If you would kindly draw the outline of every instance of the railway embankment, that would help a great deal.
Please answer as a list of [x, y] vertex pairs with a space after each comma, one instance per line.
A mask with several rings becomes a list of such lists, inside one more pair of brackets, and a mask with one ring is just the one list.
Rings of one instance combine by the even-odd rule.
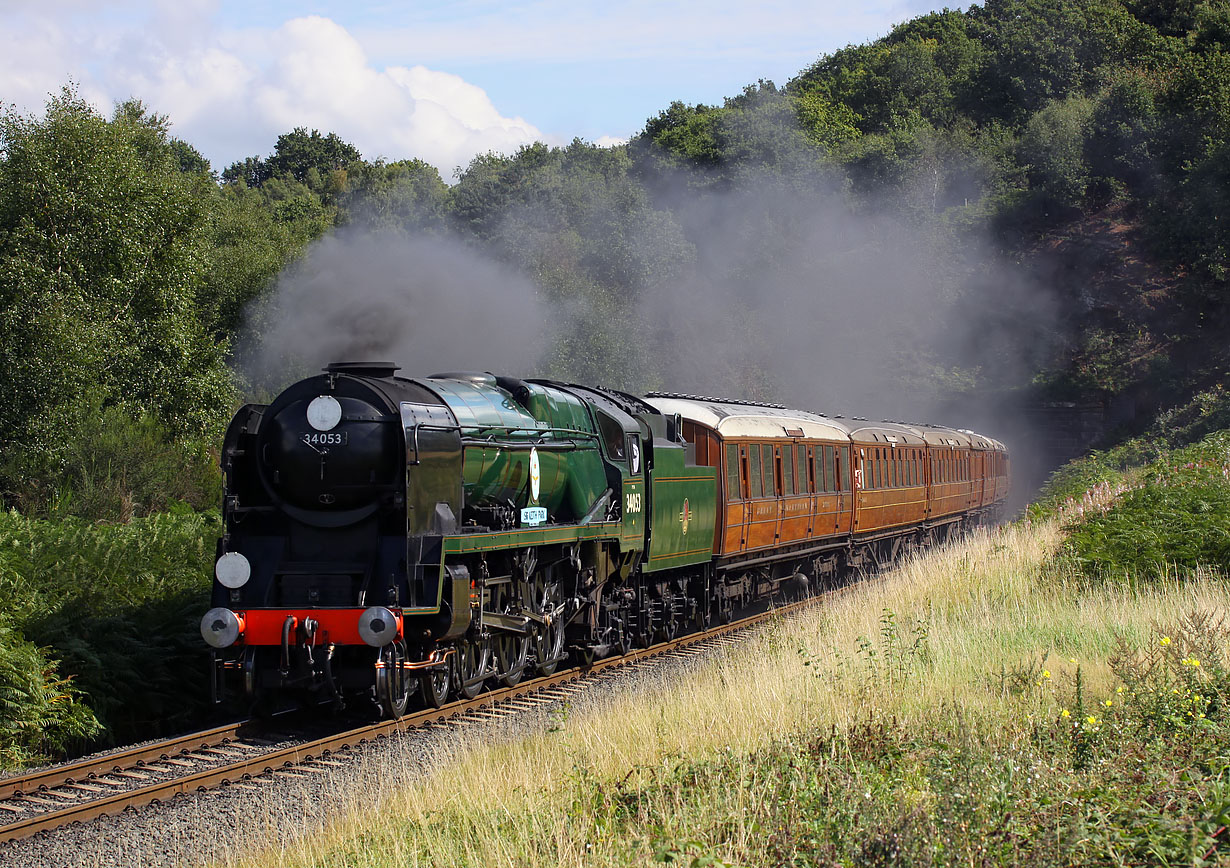
[[1230, 597], [1224, 571], [1230, 512], [1230, 438], [1218, 434], [1125, 471], [1125, 454], [1096, 455], [1058, 475], [1027, 519], [917, 557], [860, 585], [804, 617], [783, 622], [676, 679], [617, 693], [579, 713], [555, 713], [546, 731], [495, 745], [461, 739], [435, 773], [400, 790], [374, 810], [357, 791], [351, 815], [290, 849], [234, 857], [233, 865], [640, 864], [656, 861], [690, 864], [1086, 864], [1213, 861], [1230, 847], [1225, 756], [1230, 755]]

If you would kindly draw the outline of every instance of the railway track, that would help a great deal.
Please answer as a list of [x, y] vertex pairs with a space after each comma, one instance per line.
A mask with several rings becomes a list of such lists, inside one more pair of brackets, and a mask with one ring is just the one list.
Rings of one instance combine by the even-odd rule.
[[255, 721], [242, 721], [0, 781], [0, 843], [18, 840], [46, 831], [170, 799], [184, 794], [243, 783], [263, 776], [300, 776], [326, 772], [340, 763], [332, 756], [381, 737], [446, 721], [479, 722], [506, 715], [519, 714], [535, 706], [564, 700], [587, 687], [586, 682], [604, 671], [671, 654], [687, 656], [736, 641], [735, 635], [772, 618], [791, 614], [828, 597], [824, 594], [775, 608], [699, 633], [690, 634], [618, 657], [607, 658], [518, 685], [489, 691], [475, 698], [409, 714], [396, 721], [385, 720], [283, 747], [273, 746]]

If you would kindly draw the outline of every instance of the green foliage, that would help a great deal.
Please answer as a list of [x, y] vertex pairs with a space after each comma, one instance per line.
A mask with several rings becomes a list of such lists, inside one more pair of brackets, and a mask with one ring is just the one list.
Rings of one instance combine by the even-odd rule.
[[1125, 492], [1104, 510], [1087, 511], [1071, 526], [1060, 556], [1092, 577], [1148, 578], [1189, 573], [1202, 566], [1221, 570], [1230, 560], [1230, 432], [1219, 432], [1196, 445], [1171, 453], [1145, 469], [1137, 486]]
[[68, 678], [58, 675], [59, 662], [25, 639], [4, 621], [0, 619], [0, 768], [11, 769], [50, 761], [98, 734], [102, 728], [94, 714], [84, 702], [81, 693]]
[[288, 177], [310, 186], [316, 192], [321, 192], [327, 185], [335, 192], [345, 188], [347, 170], [362, 159], [357, 149], [333, 133], [322, 136], [318, 130], [308, 132], [306, 128], [298, 127], [292, 131], [279, 136], [273, 153], [266, 161], [254, 156], [235, 163], [222, 172], [222, 180], [226, 183], [242, 183], [249, 187], [258, 187], [273, 179]]
[[656, 116], [648, 120], [644, 130], [638, 138], [643, 146], [651, 143], [670, 159], [674, 159], [677, 165], [690, 165], [702, 168], [716, 167], [722, 160], [722, 150], [716, 134], [716, 127], [723, 111], [700, 104], [691, 107], [677, 100]]
[[386, 163], [380, 162], [354, 164], [349, 173], [349, 187], [340, 200], [344, 222], [378, 231], [396, 229], [407, 233], [439, 230], [443, 225], [448, 198], [448, 189], [435, 168], [421, 160], [413, 159]]
[[1029, 119], [1018, 145], [1018, 161], [1025, 167], [1030, 179], [1031, 193], [1028, 207], [1034, 212], [1023, 219], [1063, 217], [1075, 214], [1084, 202], [1089, 181], [1089, 169], [1085, 159], [1085, 146], [1088, 128], [1094, 109], [1093, 103], [1084, 97], [1073, 96], [1045, 105]]
[[[1196, 395], [1187, 403], [1160, 413], [1145, 433], [1129, 439], [1106, 451], [1096, 451], [1068, 463], [1054, 472], [1030, 506], [1029, 513], [1032, 518], [1039, 519], [1054, 515], [1069, 502], [1080, 502], [1086, 493], [1099, 488], [1113, 488], [1126, 485], [1132, 480], [1151, 477], [1165, 479], [1165, 463], [1154, 464], [1165, 458], [1170, 461], [1201, 463], [1217, 462], [1217, 452], [1226, 435], [1217, 433], [1230, 428], [1230, 397], [1223, 386], [1219, 385]], [[1205, 439], [1205, 444], [1167, 459], [1170, 450], [1189, 445]]]
[[0, 366], [0, 386], [6, 397], [0, 412], [0, 441], [7, 452], [24, 451], [50, 464], [60, 459], [76, 414], [93, 399], [125, 408], [134, 415], [153, 414], [176, 434], [217, 432], [230, 396], [230, 379], [223, 360], [224, 347], [207, 337], [196, 311], [195, 296], [204, 269], [204, 230], [212, 189], [206, 174], [183, 172], [167, 140], [164, 120], [135, 103], [121, 105], [110, 122], [98, 116], [71, 91], [49, 101], [44, 119], [27, 118], [8, 111], [0, 121]]
[[[147, 737], [186, 726], [208, 701], [207, 656], [196, 626], [207, 605], [213, 544], [220, 530], [218, 515], [177, 511], [114, 525], [100, 525], [69, 518], [51, 522], [26, 518], [14, 512], [0, 513], [0, 605], [14, 634], [11, 659], [22, 674], [10, 676], [29, 693], [40, 676], [47, 683], [43, 693], [58, 691], [69, 699], [61, 740], [90, 737], [89, 714], [98, 717], [105, 740], [113, 742]], [[37, 695], [0, 721], [1, 728], [38, 712]], [[58, 667], [23, 650], [26, 639], [59, 660]], [[60, 679], [71, 676], [71, 688]]]
[[1144, 648], [1134, 648], [1121, 640], [1117, 651], [1110, 661], [1114, 673], [1124, 684], [1123, 690], [1118, 694], [1136, 726], [1143, 730], [1169, 735], [1179, 734], [1226, 721], [1230, 708], [1230, 671], [1225, 651], [1230, 644], [1230, 632], [1223, 616], [1218, 618], [1206, 612], [1194, 611], [1170, 627], [1155, 629]]
[[287, 209], [277, 213], [262, 192], [235, 185], [228, 185], [216, 193], [217, 199], [206, 230], [208, 266], [198, 295], [200, 316], [204, 327], [221, 341], [235, 335], [244, 323], [245, 309], [268, 289], [282, 270], [299, 257], [310, 242], [326, 231], [328, 223], [316, 208], [309, 208], [306, 216], [298, 218]]
[[0, 465], [0, 476], [21, 482], [7, 493], [7, 499], [26, 515], [75, 516], [96, 521], [125, 522], [132, 518], [175, 509], [212, 510], [221, 500], [221, 475], [216, 456], [197, 443], [172, 439], [158, 422], [149, 416], [133, 417], [124, 409], [86, 404], [65, 434], [66, 444], [55, 472], [33, 473], [38, 464], [25, 455], [8, 456], [6, 466]]
[[581, 301], [594, 284], [620, 301], [632, 299], [649, 287], [666, 285], [688, 265], [695, 253], [672, 215], [653, 206], [646, 191], [631, 174], [631, 161], [624, 150], [600, 148], [577, 140], [564, 149], [537, 145], [524, 147], [511, 159], [485, 155], [474, 159], [451, 192], [452, 212], [457, 228], [489, 244], [499, 255], [538, 279], [554, 302]]

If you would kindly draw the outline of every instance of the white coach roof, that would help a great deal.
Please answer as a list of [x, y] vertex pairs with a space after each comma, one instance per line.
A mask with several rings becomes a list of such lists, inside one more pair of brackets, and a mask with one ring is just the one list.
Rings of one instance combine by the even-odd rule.
[[715, 430], [724, 437], [771, 438], [788, 439], [792, 437], [850, 442], [849, 428], [841, 422], [817, 414], [771, 405], [734, 403], [716, 399], [668, 396], [655, 393], [644, 400], [667, 416], [677, 414], [685, 419]]

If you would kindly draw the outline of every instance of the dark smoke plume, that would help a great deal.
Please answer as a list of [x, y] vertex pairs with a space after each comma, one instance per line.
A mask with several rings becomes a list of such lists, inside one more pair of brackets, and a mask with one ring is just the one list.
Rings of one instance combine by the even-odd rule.
[[545, 313], [533, 284], [458, 242], [436, 237], [409, 238], [398, 233], [355, 233], [343, 231], [314, 243], [305, 258], [282, 275], [273, 294], [251, 313], [239, 358], [256, 388], [272, 390], [338, 360], [391, 360], [402, 366], [404, 375], [415, 376], [453, 370], [529, 370], [543, 353]]

